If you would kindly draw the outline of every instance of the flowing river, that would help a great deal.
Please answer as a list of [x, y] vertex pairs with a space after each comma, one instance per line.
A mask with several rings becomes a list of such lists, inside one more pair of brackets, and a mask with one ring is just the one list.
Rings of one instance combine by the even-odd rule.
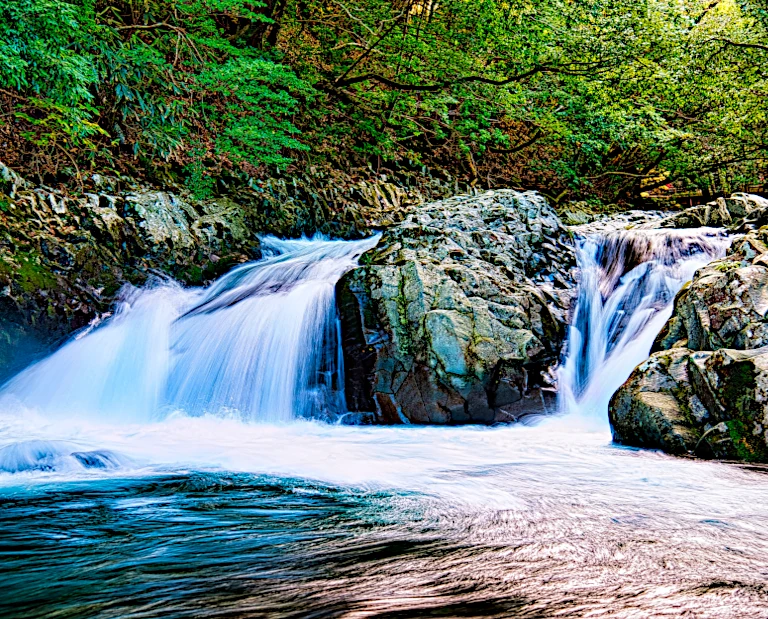
[[0, 399], [0, 617], [118, 618], [181, 617], [374, 617], [381, 618], [464, 617], [768, 618], [768, 470], [762, 467], [682, 459], [613, 445], [607, 419], [608, 398], [650, 350], [653, 339], [671, 312], [674, 295], [695, 270], [726, 250], [727, 240], [712, 231], [618, 232], [585, 239], [580, 246], [581, 287], [560, 375], [560, 414], [526, 425], [487, 427], [345, 426], [342, 365], [333, 292], [335, 283], [376, 240], [345, 242], [320, 239], [292, 241], [265, 240], [266, 258], [237, 268], [203, 291], [160, 280], [142, 290], [126, 289], [115, 314], [7, 383]]

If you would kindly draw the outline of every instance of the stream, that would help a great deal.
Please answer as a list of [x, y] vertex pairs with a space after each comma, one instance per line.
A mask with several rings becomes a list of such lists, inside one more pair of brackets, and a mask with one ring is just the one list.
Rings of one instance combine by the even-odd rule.
[[672, 311], [673, 296], [697, 269], [724, 253], [729, 240], [713, 230], [692, 231], [622, 231], [580, 240], [581, 288], [559, 376], [560, 412], [531, 424], [487, 427], [359, 426], [341, 424], [346, 409], [333, 284], [377, 241], [265, 240], [266, 258], [236, 268], [206, 289], [187, 289], [160, 279], [144, 289], [126, 288], [115, 313], [5, 384], [0, 397], [0, 616], [13, 618], [288, 617], [398, 618], [457, 617], [768, 618], [768, 468], [680, 458], [613, 445], [607, 418], [608, 398], [649, 351], [654, 338]]

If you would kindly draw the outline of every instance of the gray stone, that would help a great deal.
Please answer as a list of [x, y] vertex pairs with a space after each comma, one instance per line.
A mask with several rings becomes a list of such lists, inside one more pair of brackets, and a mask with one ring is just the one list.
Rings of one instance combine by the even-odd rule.
[[609, 413], [615, 440], [630, 445], [659, 448], [675, 454], [690, 453], [701, 456], [764, 462], [768, 459], [768, 302], [768, 226], [736, 239], [725, 257], [699, 270], [691, 283], [678, 294], [672, 316], [656, 339], [651, 358], [639, 366], [612, 398]]
[[354, 411], [373, 411], [381, 423], [489, 423], [515, 420], [526, 414], [545, 412], [553, 394], [542, 373], [556, 362], [564, 337], [571, 300], [573, 296], [575, 260], [569, 234], [541, 195], [500, 189], [475, 196], [458, 197], [417, 207], [399, 224], [387, 230], [376, 248], [363, 256], [361, 267], [344, 276], [338, 286], [347, 377], [348, 406]]

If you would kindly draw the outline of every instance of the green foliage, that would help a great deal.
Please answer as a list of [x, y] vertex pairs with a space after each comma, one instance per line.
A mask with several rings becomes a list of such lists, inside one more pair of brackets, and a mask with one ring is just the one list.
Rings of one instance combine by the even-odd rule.
[[291, 93], [298, 93], [308, 98], [313, 91], [289, 69], [266, 59], [240, 57], [216, 66], [209, 66], [200, 74], [197, 82], [200, 87], [222, 96], [226, 102], [222, 109], [213, 111], [212, 116], [223, 129], [216, 142], [220, 151], [229, 155], [235, 162], [256, 161], [276, 165], [286, 165], [291, 160], [280, 153], [290, 150], [306, 150], [306, 146], [293, 136], [300, 132], [286, 117], [295, 112], [298, 103]]
[[46, 98], [55, 103], [76, 107], [92, 100], [91, 86], [97, 82], [98, 76], [92, 57], [85, 49], [88, 39], [87, 34], [94, 26], [94, 6], [92, 1], [64, 2], [57, 0], [16, 0], [0, 2], [0, 86], [7, 88], [13, 88]]
[[214, 194], [215, 184], [215, 180], [207, 171], [203, 159], [205, 155], [205, 150], [198, 147], [192, 149], [189, 154], [191, 161], [184, 168], [186, 175], [185, 185], [197, 199], [203, 200], [212, 198]]
[[94, 113], [92, 88], [98, 82], [98, 74], [91, 55], [87, 53], [87, 33], [94, 25], [94, 5], [90, 0], [74, 3], [64, 3], [57, 0], [20, 0], [0, 3], [0, 87], [28, 93], [27, 105], [16, 107], [13, 117], [27, 122], [33, 129], [21, 135], [39, 145], [55, 143], [59, 137], [73, 145], [90, 145], [89, 138], [103, 132], [92, 120]]
[[[287, 117], [295, 112], [299, 101], [291, 93], [309, 97], [311, 89], [289, 69], [243, 40], [252, 25], [270, 22], [268, 17], [258, 11], [264, 4], [239, 0], [150, 0], [138, 3], [131, 0], [97, 4], [92, 0], [0, 0], [0, 86], [19, 93], [14, 102], [14, 115], [22, 124], [20, 135], [39, 147], [60, 143], [84, 148], [76, 154], [83, 159], [93, 155], [95, 136], [115, 157], [125, 153], [150, 161], [175, 161], [188, 169], [190, 160], [199, 158], [192, 143], [208, 140], [214, 147], [207, 160], [223, 162], [255, 168], [261, 165], [287, 165], [291, 152], [307, 148], [298, 140], [298, 130]], [[198, 186], [204, 175], [192, 167]], [[237, 28], [234, 35], [226, 30], [228, 26]]]
[[199, 195], [209, 195], [215, 187], [211, 179], [226, 169], [254, 176], [266, 168], [283, 169], [298, 159], [341, 167], [430, 166], [474, 182], [523, 185], [547, 190], [554, 196], [629, 200], [673, 182], [714, 192], [765, 181], [768, 144], [768, 6], [764, 0], [473, 0], [55, 0], [0, 0], [0, 103], [10, 112], [0, 116], [7, 132], [23, 137], [32, 158], [42, 153], [48, 163], [178, 170]]
[[[710, 183], [712, 170], [727, 170], [726, 177], [754, 183], [759, 178], [766, 155], [766, 115], [765, 46], [753, 46], [766, 38], [766, 29], [733, 1], [613, 0], [518, 2], [446, 0], [438, 4], [427, 1], [383, 3], [377, 0], [358, 0], [350, 3], [296, 2], [302, 21], [292, 25], [292, 40], [307, 42], [292, 56], [302, 75], [313, 67], [334, 67], [319, 78], [350, 102], [357, 149], [389, 159], [421, 159], [424, 153], [445, 153], [462, 165], [469, 176], [481, 176], [498, 168], [503, 178], [524, 176], [528, 185], [569, 189], [575, 194], [626, 197], [678, 179], [703, 186]], [[310, 29], [312, 36], [297, 36]]]

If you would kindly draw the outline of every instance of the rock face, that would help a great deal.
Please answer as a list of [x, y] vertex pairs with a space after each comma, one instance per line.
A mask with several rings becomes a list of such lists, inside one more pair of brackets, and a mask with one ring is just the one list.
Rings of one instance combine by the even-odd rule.
[[692, 283], [681, 291], [676, 299], [674, 313], [657, 338], [650, 359], [639, 366], [612, 399], [609, 412], [615, 440], [630, 445], [659, 448], [674, 454], [692, 453], [710, 457], [768, 462], [768, 297], [768, 226], [734, 241], [727, 256], [698, 271]]
[[0, 370], [0, 382], [69, 334], [110, 309], [118, 289], [125, 283], [142, 284], [150, 277], [167, 275], [187, 285], [199, 285], [214, 279], [239, 262], [260, 257], [257, 233], [293, 237], [320, 232], [341, 238], [357, 238], [370, 235], [373, 226], [386, 226], [402, 220], [410, 208], [431, 196], [442, 197], [460, 189], [456, 183], [426, 175], [389, 179], [379, 176], [367, 180], [313, 169], [289, 178], [260, 179], [216, 199], [198, 200], [182, 189], [162, 190], [126, 179], [95, 175], [85, 180], [89, 186], [74, 193], [31, 183], [0, 163]]
[[118, 188], [97, 177], [99, 188], [75, 197], [44, 187], [31, 184], [0, 164], [0, 336], [4, 342], [0, 349], [0, 378], [8, 376], [73, 330], [82, 327], [109, 309], [119, 288], [126, 283], [142, 284], [150, 277], [168, 275], [188, 284], [199, 284], [224, 272], [233, 265], [259, 255], [258, 240], [249, 232], [249, 220], [237, 206], [227, 200], [194, 203], [175, 194], [139, 187]]
[[575, 286], [572, 271], [576, 263], [567, 232], [542, 196], [502, 189], [471, 197], [459, 197], [418, 207], [404, 222], [386, 231], [376, 248], [363, 256], [363, 266], [347, 274], [338, 284], [349, 410], [373, 413], [376, 422], [449, 424], [512, 421], [526, 413], [543, 411], [549, 399], [547, 369], [557, 360], [564, 337], [569, 306]]
[[720, 198], [707, 204], [691, 207], [666, 218], [653, 227], [682, 228], [693, 228], [705, 226], [713, 227], [746, 228], [754, 228], [768, 224], [768, 200], [756, 195], [741, 193], [737, 193], [728, 198]]

